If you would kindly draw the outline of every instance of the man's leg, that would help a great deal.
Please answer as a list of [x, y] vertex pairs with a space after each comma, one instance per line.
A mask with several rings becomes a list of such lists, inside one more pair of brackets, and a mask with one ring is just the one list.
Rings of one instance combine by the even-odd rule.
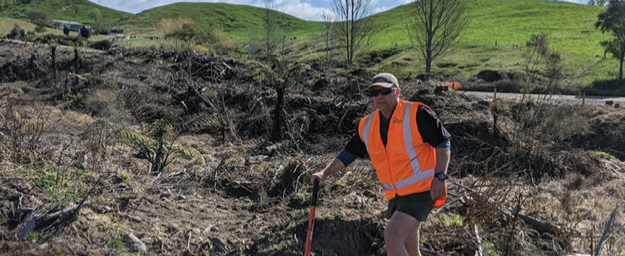
[[[388, 256], [409, 256], [408, 251], [405, 244], [405, 240], [410, 236], [414, 235], [415, 230], [420, 226], [419, 222], [413, 217], [407, 214], [395, 210], [384, 232], [384, 235], [386, 246]], [[417, 247], [418, 245], [418, 238], [417, 240]]]
[[421, 222], [417, 221], [417, 225], [416, 227], [410, 235], [404, 240], [404, 244], [410, 256], [421, 256], [419, 248], [420, 242], [419, 232], [420, 228]]

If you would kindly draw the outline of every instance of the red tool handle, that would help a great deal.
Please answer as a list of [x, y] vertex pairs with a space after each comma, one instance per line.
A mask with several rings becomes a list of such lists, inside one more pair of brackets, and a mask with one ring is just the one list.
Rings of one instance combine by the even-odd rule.
[[312, 239], [314, 224], [315, 211], [317, 203], [317, 198], [319, 187], [319, 179], [315, 179], [314, 181], [313, 188], [313, 194], [311, 204], [311, 211], [308, 225], [308, 229], [306, 241], [305, 251], [304, 256], [309, 256], [310, 255]]

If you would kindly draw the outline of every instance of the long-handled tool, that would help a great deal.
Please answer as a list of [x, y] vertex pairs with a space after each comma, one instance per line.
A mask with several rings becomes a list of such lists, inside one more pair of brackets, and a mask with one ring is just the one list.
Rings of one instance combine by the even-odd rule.
[[319, 189], [319, 179], [315, 179], [314, 181], [313, 188], [313, 194], [311, 204], [311, 210], [310, 217], [308, 225], [308, 229], [306, 241], [305, 252], [304, 256], [308, 256], [310, 255], [314, 225], [315, 211], [317, 203], [317, 197]]

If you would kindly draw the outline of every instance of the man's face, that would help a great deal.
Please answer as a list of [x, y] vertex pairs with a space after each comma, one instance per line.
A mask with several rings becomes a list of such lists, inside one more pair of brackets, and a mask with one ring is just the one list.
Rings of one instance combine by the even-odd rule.
[[381, 111], [389, 111], [393, 109], [398, 104], [401, 91], [399, 88], [394, 87], [390, 88], [391, 92], [387, 95], [383, 95], [386, 90], [387, 93], [389, 89], [385, 89], [384, 87], [379, 86], [375, 86], [370, 89], [372, 91], [377, 91], [379, 94], [376, 96], [372, 96], [372, 99], [376, 108]]

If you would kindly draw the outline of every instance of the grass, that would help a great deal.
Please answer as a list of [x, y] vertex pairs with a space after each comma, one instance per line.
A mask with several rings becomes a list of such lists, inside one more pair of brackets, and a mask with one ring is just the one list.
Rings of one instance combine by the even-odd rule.
[[435, 225], [449, 228], [457, 227], [461, 227], [463, 224], [463, 220], [464, 220], [463, 216], [459, 215], [453, 215], [441, 214], [434, 219], [434, 223]]
[[606, 152], [600, 151], [590, 150], [592, 151], [589, 151], [593, 156], [603, 158], [608, 158], [612, 160], [619, 160], [616, 157]]
[[123, 243], [122, 239], [116, 238], [112, 238], [114, 239], [109, 239], [107, 242], [107, 244], [114, 248], [120, 249], [125, 247], [124, 241]]
[[[140, 13], [135, 16], [122, 21], [119, 24], [125, 27], [140, 29], [147, 29], [154, 28], [162, 19], [167, 18], [187, 17], [193, 20], [198, 28], [216, 28], [225, 32], [231, 37], [237, 39], [247, 39], [252, 33], [259, 38], [262, 34], [262, 18], [264, 14], [264, 9], [251, 6], [220, 3], [177, 3], [169, 5], [153, 8]], [[277, 15], [279, 19], [288, 21], [291, 25], [290, 36], [301, 37], [321, 32], [324, 28], [320, 23], [307, 21], [280, 12], [272, 11]]]
[[[0, 18], [0, 36], [1, 36], [3, 40], [5, 35], [9, 34], [16, 24], [26, 31], [26, 32], [30, 31], [34, 31], [34, 30], [36, 26], [33, 24], [29, 22], [22, 20], [11, 18]], [[48, 28], [46, 28], [46, 33], [49, 33], [61, 35], [63, 34], [62, 31]]]
[[89, 14], [92, 10], [96, 9], [100, 11], [105, 24], [116, 25], [120, 20], [134, 16], [132, 14], [116, 10], [98, 5], [87, 0], [57, 0], [35, 1], [31, 1], [25, 4], [18, 0], [15, 0], [13, 4], [5, 6], [5, 16], [24, 20], [28, 20], [27, 14], [31, 10], [39, 10], [47, 13], [50, 19], [75, 21], [88, 24], [92, 23], [93, 21], [89, 16]]
[[[459, 45], [452, 53], [438, 61], [438, 63], [457, 63], [458, 66], [451, 68], [441, 68], [434, 66], [433, 73], [447, 73], [449, 77], [469, 77], [484, 69], [496, 69], [519, 70], [523, 61], [523, 48], [532, 34], [546, 33], [549, 37], [550, 47], [562, 53], [565, 59], [567, 74], [572, 74], [589, 65], [593, 66], [586, 77], [579, 82], [586, 84], [598, 79], [614, 79], [618, 67], [617, 61], [611, 58], [603, 60], [603, 50], [598, 42], [609, 39], [609, 35], [603, 34], [594, 28], [594, 23], [597, 19], [597, 15], [602, 11], [601, 7], [576, 4], [567, 2], [532, 0], [466, 0], [467, 12], [470, 22], [463, 34]], [[373, 49], [386, 48], [394, 46], [410, 48], [411, 44], [406, 32], [406, 23], [401, 21], [409, 19], [409, 9], [407, 5], [373, 16], [378, 27], [387, 27], [372, 38]], [[408, 69], [422, 74], [426, 68], [422, 61], [408, 62]], [[402, 53], [399, 57], [409, 56], [419, 59], [413, 51]], [[521, 50], [511, 49], [516, 45], [521, 46]]]
[[[599, 43], [610, 38], [608, 34], [603, 34], [593, 26], [597, 16], [603, 9], [599, 7], [556, 1], [528, 0], [471, 0], [465, 2], [470, 22], [461, 36], [461, 41], [450, 53], [433, 63], [432, 73], [437, 77], [449, 79], [474, 77], [479, 71], [488, 69], [501, 70], [522, 70], [523, 56], [523, 49], [532, 34], [547, 33], [551, 49], [561, 52], [565, 60], [567, 75], [572, 76], [584, 68], [589, 67], [587, 75], [578, 80], [570, 82], [587, 85], [596, 80], [610, 80], [616, 77], [619, 63], [609, 55], [607, 59], [603, 59], [603, 49]], [[372, 36], [368, 51], [379, 51], [397, 47], [399, 53], [381, 62], [378, 62], [367, 68], [380, 69], [393, 63], [399, 64], [402, 73], [407, 75], [409, 71], [414, 74], [425, 73], [425, 64], [412, 48], [406, 29], [407, 21], [410, 17], [410, 10], [408, 4], [370, 17], [375, 25], [380, 30]], [[306, 51], [306, 59], [316, 59], [318, 46]], [[446, 68], [437, 67], [436, 63], [454, 63], [458, 66]], [[306, 42], [311, 45], [319, 44], [317, 37]], [[299, 50], [311, 47], [300, 46]], [[522, 49], [514, 49], [518, 46]]]

